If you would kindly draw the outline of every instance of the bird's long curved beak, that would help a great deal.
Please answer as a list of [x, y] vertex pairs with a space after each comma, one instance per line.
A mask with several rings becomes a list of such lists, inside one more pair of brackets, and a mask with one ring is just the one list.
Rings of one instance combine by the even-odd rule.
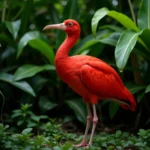
[[64, 30], [66, 29], [66, 25], [63, 23], [59, 23], [61, 24], [56, 24], [48, 25], [43, 28], [43, 30], [53, 29], [57, 29]]

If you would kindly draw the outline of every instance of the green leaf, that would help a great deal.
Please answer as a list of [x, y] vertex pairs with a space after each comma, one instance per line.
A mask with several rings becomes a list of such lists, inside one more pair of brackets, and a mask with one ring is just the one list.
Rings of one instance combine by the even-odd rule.
[[77, 119], [81, 122], [85, 124], [86, 123], [87, 113], [86, 107], [85, 104], [82, 99], [71, 99], [73, 100], [68, 100], [64, 102], [73, 110], [75, 114]]
[[21, 22], [20, 31], [18, 31], [22, 34], [24, 34], [26, 31], [27, 30], [29, 21], [30, 15], [34, 15], [30, 12], [33, 10], [33, 0], [28, 0], [24, 1], [24, 2], [23, 6], [22, 4], [23, 10], [21, 18]]
[[142, 0], [139, 11], [138, 16], [138, 20], [137, 18], [138, 25], [140, 29], [145, 29], [146, 28], [150, 29], [150, 0]]
[[150, 92], [150, 83], [146, 88], [145, 93], [146, 93]]
[[127, 30], [123, 32], [118, 41], [116, 46], [115, 53], [116, 62], [117, 66], [121, 72], [123, 70], [126, 64], [130, 54], [134, 47], [137, 41], [139, 34], [139, 33], [134, 32], [130, 30]]
[[92, 40], [90, 40], [83, 44], [82, 41], [80, 45], [79, 44], [80, 47], [76, 49], [75, 48], [76, 54], [80, 54], [85, 50], [86, 50], [92, 46], [93, 45], [99, 42], [98, 40], [94, 39]]
[[16, 49], [16, 44], [11, 38], [4, 34], [0, 34], [0, 40], [1, 42], [4, 41], [8, 44], [10, 45], [8, 46], [11, 46]]
[[143, 29], [140, 33], [140, 37], [143, 41], [150, 52], [150, 41], [149, 43], [150, 35], [150, 29]]
[[50, 70], [55, 70], [55, 67], [51, 65], [47, 64], [42, 66], [38, 66], [30, 64], [25, 64], [27, 65], [24, 65], [18, 68], [14, 75], [14, 81], [16, 81], [26, 78], [31, 77], [40, 72]]
[[81, 54], [83, 51], [88, 49], [92, 46], [100, 42], [102, 43], [106, 43], [104, 42], [108, 43], [106, 42], [109, 41], [104, 39], [108, 37], [108, 35], [112, 34], [107, 30], [103, 30], [103, 31], [97, 33], [97, 39], [94, 38], [93, 35], [90, 35], [84, 38], [84, 39], [80, 41], [78, 45], [77, 45], [75, 49], [74, 47], [73, 53], [74, 55]]
[[138, 103], [142, 100], [145, 95], [145, 93], [143, 91], [142, 93], [138, 93], [137, 100]]
[[119, 109], [120, 105], [116, 103], [112, 102], [110, 102], [109, 105], [109, 115], [111, 119], [114, 117]]
[[24, 81], [18, 82], [14, 82], [13, 79], [14, 78], [13, 75], [7, 73], [1, 72], [0, 73], [0, 80], [4, 81], [5, 82], [9, 83], [16, 87], [17, 87], [22, 90], [32, 95], [33, 96], [35, 96], [35, 94], [32, 88], [28, 83]]
[[55, 56], [53, 51], [51, 47], [45, 42], [39, 39], [34, 39], [29, 41], [29, 45], [42, 53], [48, 60], [51, 64], [54, 64], [54, 58]]
[[132, 94], [134, 94], [146, 88], [145, 86], [141, 85], [131, 85], [127, 86], [127, 87]]
[[7, 27], [9, 31], [12, 35], [14, 39], [15, 40], [18, 34], [19, 29], [20, 27], [21, 21], [19, 20], [12, 22], [5, 21], [6, 27]]
[[93, 17], [92, 20], [91, 24], [92, 28], [92, 32], [95, 38], [96, 36], [96, 32], [98, 24], [98, 23], [102, 18], [108, 14], [109, 10], [108, 9], [104, 7], [105, 8], [102, 8], [97, 11], [96, 12]]
[[121, 130], [117, 130], [115, 136], [118, 138], [122, 135], [122, 131]]
[[33, 120], [36, 122], [39, 122], [40, 121], [40, 117], [35, 115], [32, 115], [31, 118]]
[[30, 128], [27, 128], [23, 130], [22, 133], [23, 135], [31, 133], [31, 131], [34, 129]]
[[139, 29], [133, 21], [127, 16], [121, 13], [114, 11], [110, 11], [108, 14], [108, 16], [112, 17], [114, 19], [124, 26], [125, 28], [135, 30], [133, 31], [139, 32], [140, 30]]
[[28, 42], [34, 39], [43, 39], [42, 34], [40, 32], [36, 31], [29, 31], [31, 32], [27, 32], [20, 40], [18, 45], [17, 54], [17, 59], [19, 57], [22, 52], [24, 47], [28, 44]]
[[[63, 13], [61, 14], [63, 14], [60, 21], [62, 22], [63, 21], [69, 18], [74, 18], [72, 19], [78, 20], [79, 18], [79, 12], [78, 14], [76, 13], [80, 11], [79, 7], [80, 9], [78, 2], [78, 0], [67, 0], [66, 2], [68, 3], [64, 6], [63, 11]], [[65, 33], [59, 30], [58, 29], [56, 36], [56, 40], [57, 38], [56, 43], [56, 47], [58, 48], [61, 44], [65, 38]]]
[[130, 29], [131, 29], [138, 32], [139, 30], [135, 23], [128, 17], [127, 16], [123, 14], [112, 10], [113, 11], [109, 11], [107, 8], [102, 8], [97, 11], [96, 12], [93, 17], [92, 20], [92, 32], [94, 36], [96, 36], [96, 32], [98, 24], [98, 23], [101, 19], [107, 15], [111, 17], [117, 21], [125, 27], [125, 28]]
[[120, 33], [118, 32], [114, 32], [112, 33], [108, 36], [105, 38], [99, 39], [100, 42], [106, 44], [114, 46], [116, 46], [118, 40], [120, 36]]
[[58, 104], [49, 100], [47, 97], [42, 96], [41, 98], [40, 96], [39, 105], [41, 110], [43, 111], [47, 111], [52, 109], [56, 107]]
[[74, 18], [76, 21], [79, 17], [79, 15], [77, 15], [78, 10], [79, 12], [79, 7], [78, 0], [68, 0], [67, 3], [67, 4], [64, 9], [63, 16], [63, 20], [70, 18]]

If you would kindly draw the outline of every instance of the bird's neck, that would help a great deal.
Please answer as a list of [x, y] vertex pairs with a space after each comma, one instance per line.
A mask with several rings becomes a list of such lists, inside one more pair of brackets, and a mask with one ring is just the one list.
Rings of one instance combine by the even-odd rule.
[[78, 39], [80, 34], [76, 34], [74, 35], [67, 35], [67, 37], [61, 45], [58, 50], [56, 54], [55, 61], [61, 61], [62, 59], [66, 59], [68, 56], [69, 58], [68, 54], [70, 50], [74, 45]]

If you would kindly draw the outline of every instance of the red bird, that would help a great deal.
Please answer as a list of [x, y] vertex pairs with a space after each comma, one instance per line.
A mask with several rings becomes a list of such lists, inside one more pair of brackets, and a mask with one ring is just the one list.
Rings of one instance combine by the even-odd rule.
[[[63, 23], [51, 25], [47, 25], [43, 30], [52, 29], [59, 29], [64, 31], [67, 33], [67, 37], [63, 43], [61, 45], [58, 50], [56, 54], [55, 61], [56, 70], [61, 79], [70, 87], [77, 93], [81, 96], [86, 104], [88, 113], [87, 120], [86, 128], [83, 140], [80, 144], [76, 145], [78, 147], [86, 146], [87, 147], [91, 145], [92, 145], [92, 141], [95, 130], [98, 120], [98, 119], [95, 106], [98, 102], [98, 100], [107, 99], [111, 99], [120, 103], [121, 106], [125, 109], [129, 110], [134, 111], [136, 107], [136, 103], [134, 98], [124, 85], [121, 79], [117, 73], [113, 68], [103, 61], [97, 58], [91, 56], [83, 55], [78, 55], [69, 57], [68, 54], [70, 50], [74, 45], [78, 39], [80, 35], [80, 25], [75, 20], [69, 19], [63, 22]], [[93, 122], [92, 132], [90, 138], [89, 142], [87, 145], [86, 139], [90, 125], [91, 121]], [[93, 116], [92, 118], [92, 113], [90, 109], [90, 104], [92, 104], [93, 108]]]

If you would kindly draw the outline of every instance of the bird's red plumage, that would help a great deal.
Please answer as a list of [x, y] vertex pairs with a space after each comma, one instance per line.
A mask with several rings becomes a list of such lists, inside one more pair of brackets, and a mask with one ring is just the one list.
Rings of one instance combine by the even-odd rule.
[[80, 33], [80, 28], [79, 24], [75, 21], [71, 19], [68, 20], [64, 21], [64, 23], [55, 25], [49, 25], [44, 28], [44, 29], [48, 29], [49, 28], [54, 29], [54, 28], [63, 30], [67, 33], [67, 37], [65, 40], [59, 48], [56, 54], [55, 61], [56, 70], [61, 79], [65, 82], [77, 93], [82, 96], [85, 102], [86, 102], [88, 113], [86, 131], [85, 129], [85, 134], [83, 140], [77, 147], [86, 146], [86, 138], [92, 117], [91, 111], [90, 110], [89, 103], [93, 104], [93, 126], [91, 135], [89, 143], [91, 146], [94, 133], [98, 119], [96, 112], [95, 104], [100, 100], [105, 99], [111, 99], [112, 101], [116, 101], [120, 103], [120, 104], [124, 109], [128, 109], [132, 111], [134, 111], [136, 107], [136, 103], [134, 98], [132, 95], [124, 85], [121, 79], [117, 73], [113, 68], [103, 61], [97, 58], [91, 56], [83, 55], [78, 55], [69, 57], [68, 54], [70, 50], [76, 42], [78, 40]]
[[80, 34], [80, 30], [79, 26], [77, 22], [73, 20], [68, 20], [63, 22], [66, 24], [69, 22], [73, 22], [73, 26], [67, 26], [66, 31], [64, 32], [69, 32], [68, 36], [58, 50], [56, 55], [55, 60], [56, 69], [61, 79], [65, 82], [77, 93], [83, 97], [84, 101], [89, 102], [93, 104], [96, 104], [98, 100], [106, 99], [107, 98], [111, 99], [112, 98], [119, 99], [120, 101], [119, 102], [129, 103], [129, 108], [128, 107], [128, 105], [122, 104], [121, 106], [126, 109], [128, 109], [134, 111], [136, 106], [136, 103], [133, 97], [130, 93], [124, 86], [122, 82], [122, 81], [117, 73], [113, 68], [103, 61], [97, 58], [91, 56], [83, 55], [78, 55], [70, 57], [69, 58], [68, 53], [69, 51], [78, 39]]

